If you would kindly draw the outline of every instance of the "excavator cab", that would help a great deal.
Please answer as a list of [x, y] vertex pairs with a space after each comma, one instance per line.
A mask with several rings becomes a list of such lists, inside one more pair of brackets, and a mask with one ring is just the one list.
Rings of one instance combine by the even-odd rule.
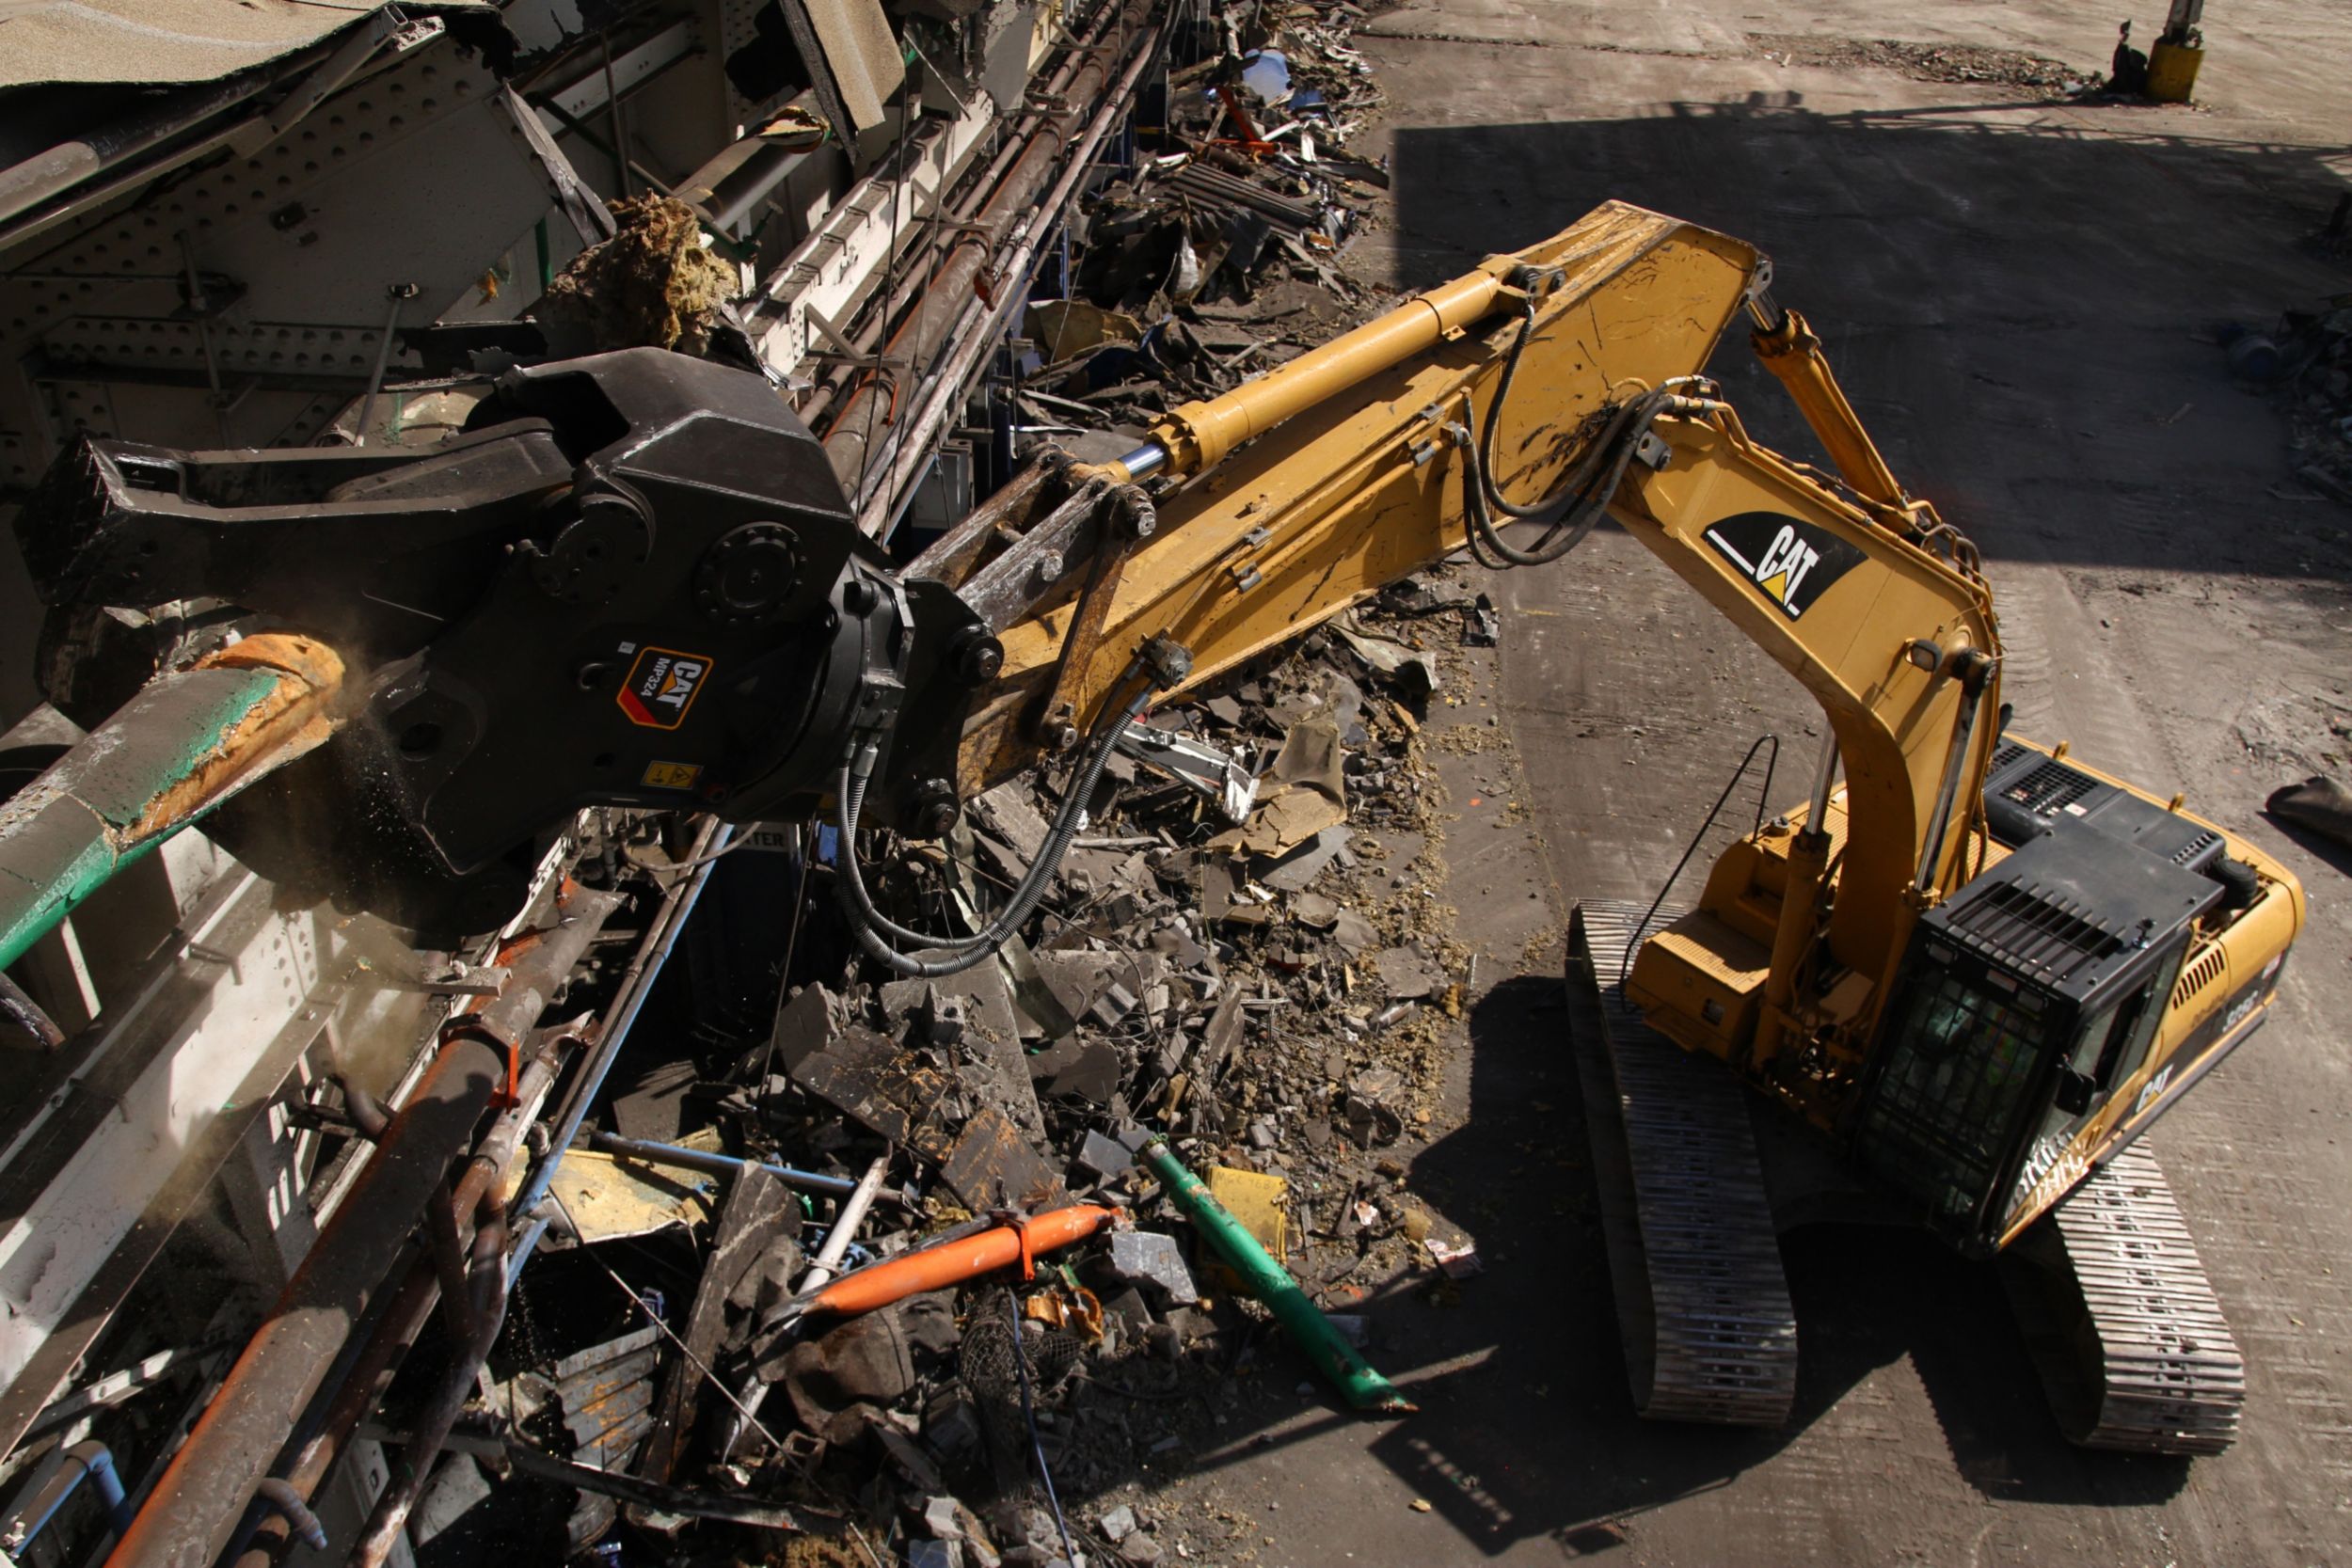
[[2082, 1158], [2076, 1139], [2141, 1072], [2200, 921], [2240, 886], [2218, 832], [2021, 743], [2005, 739], [1987, 780], [1987, 816], [1994, 842], [2009, 851], [1919, 920], [1909, 943], [1901, 980], [1851, 1126], [1855, 1162], [1931, 1228], [1968, 1252], [1992, 1252], [2014, 1227], [2058, 1161]]

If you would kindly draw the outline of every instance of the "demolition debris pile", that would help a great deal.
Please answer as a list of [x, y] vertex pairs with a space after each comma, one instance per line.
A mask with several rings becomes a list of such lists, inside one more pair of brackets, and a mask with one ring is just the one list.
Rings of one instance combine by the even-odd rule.
[[[2224, 349], [2230, 372], [2245, 387], [2270, 396], [2286, 421], [2289, 460], [2297, 478], [2314, 492], [2352, 506], [2352, 293], [2323, 301], [2317, 309], [2287, 310], [2266, 330], [2233, 322], [2217, 324], [2211, 338]], [[2352, 197], [2339, 202], [2328, 223], [2309, 240], [2317, 252], [2342, 246], [2352, 229]]]
[[[1364, 1298], [1402, 1279], [1444, 1294], [1481, 1268], [1474, 1243], [1432, 1227], [1391, 1150], [1431, 1120], [1443, 1028], [1475, 978], [1406, 847], [1423, 843], [1434, 807], [1421, 726], [1455, 649], [1493, 641], [1494, 607], [1442, 571], [1405, 582], [1284, 652], [1147, 720], [1111, 762], [1048, 899], [998, 959], [946, 980], [897, 979], [822, 926], [832, 903], [812, 895], [803, 942], [841, 962], [785, 998], [771, 1038], [722, 1067], [665, 1062], [621, 1093], [555, 1180], [569, 1236], [523, 1280], [501, 1383], [471, 1429], [474, 1451], [523, 1457], [542, 1492], [576, 1551], [613, 1531], [783, 1530], [802, 1544], [855, 1532], [874, 1552], [914, 1563], [1154, 1561], [1168, 1549], [1150, 1518], [1110, 1494], [1184, 1454], [1227, 1419], [1238, 1378], [1326, 1376], [1346, 1402], [1368, 1411], [1407, 1408], [1359, 1354], [1380, 1356]], [[903, 924], [978, 925], [1040, 848], [1063, 780], [1051, 771], [987, 793], [944, 845], [869, 846], [876, 892]], [[544, 1475], [550, 1457], [665, 1488], [653, 1501], [577, 1491], [580, 1471]], [[488, 1490], [478, 1459], [458, 1451], [443, 1511]]]
[[[1140, 1486], [1216, 1437], [1258, 1378], [1379, 1413], [1411, 1408], [1378, 1373], [1374, 1291], [1455, 1291], [1483, 1266], [1473, 1240], [1435, 1223], [1407, 1189], [1405, 1156], [1432, 1123], [1444, 1040], [1476, 978], [1430, 888], [1435, 804], [1422, 726], [1456, 650], [1497, 641], [1493, 604], [1442, 570], [1412, 580], [1135, 726], [1110, 756], [1043, 899], [994, 958], [944, 979], [903, 978], [860, 953], [827, 888], [845, 847], [832, 828], [785, 831], [802, 881], [771, 1030], [690, 1041], [622, 1074], [552, 1179], [553, 1233], [521, 1280], [485, 1384], [417, 1508], [412, 1534], [428, 1558], [485, 1528], [534, 1550], [834, 1563], [1147, 1563], [1188, 1555], [1187, 1526]], [[1380, 94], [1345, 32], [1363, 13], [1343, 4], [1262, 13], [1263, 38], [1217, 18], [1172, 76], [1166, 148], [1087, 198], [1062, 297], [1030, 302], [1015, 393], [1029, 431], [1073, 446], [1102, 431], [1120, 446], [1165, 410], [1223, 390], [1332, 336], [1382, 302], [1338, 264], [1341, 243], [1377, 218], [1387, 172], [1345, 150]], [[860, 833], [866, 880], [888, 921], [949, 941], [987, 927], [1044, 849], [1072, 770], [1050, 765], [980, 795], [943, 841]]]
[[1299, 6], [1263, 49], [1243, 52], [1235, 39], [1171, 76], [1168, 151], [1090, 196], [1072, 230], [1081, 257], [1072, 271], [1070, 298], [1032, 302], [1023, 328], [1029, 346], [1019, 394], [1035, 429], [1062, 434], [1145, 424], [1183, 401], [1214, 396], [1324, 340], [1382, 299], [1334, 263], [1339, 245], [1376, 217], [1390, 177], [1385, 168], [1344, 151], [1382, 100], [1367, 61], [1344, 40], [1360, 9], [1340, 4], [1319, 12]]

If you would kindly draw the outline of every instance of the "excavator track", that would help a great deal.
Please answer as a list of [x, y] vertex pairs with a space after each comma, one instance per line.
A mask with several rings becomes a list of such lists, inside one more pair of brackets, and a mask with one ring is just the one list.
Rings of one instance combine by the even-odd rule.
[[2212, 1454], [2227, 1449], [2236, 1435], [2246, 1387], [2244, 1362], [2199, 1258], [2193, 1240], [2153, 1154], [2138, 1143], [2121, 1151], [2083, 1182], [2020, 1246], [2005, 1275], [2060, 1425], [2068, 1439], [2084, 1447], [2163, 1454]]
[[1743, 1090], [1720, 1065], [1687, 1053], [1646, 1026], [1622, 994], [1619, 971], [1645, 910], [1632, 903], [1593, 901], [1578, 905], [1571, 920], [1568, 990], [1628, 1371], [1637, 1408], [1645, 1418], [1767, 1427], [1785, 1423], [1793, 1402], [1798, 1352], [1797, 1329]]

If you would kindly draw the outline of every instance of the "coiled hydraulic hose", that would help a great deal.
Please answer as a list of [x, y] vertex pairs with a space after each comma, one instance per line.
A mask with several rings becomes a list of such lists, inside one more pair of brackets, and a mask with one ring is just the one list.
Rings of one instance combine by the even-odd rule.
[[[1495, 394], [1482, 423], [1466, 402], [1464, 426], [1455, 430], [1466, 460], [1465, 488], [1470, 546], [1481, 563], [1494, 569], [1548, 564], [1564, 557], [1581, 544], [1606, 513], [1651, 421], [1662, 412], [1694, 409], [1702, 402], [1683, 396], [1679, 389], [1692, 378], [1678, 378], [1614, 407], [1598, 434], [1551, 495], [1533, 503], [1516, 503], [1503, 494], [1494, 473], [1494, 451], [1501, 420], [1521, 357], [1536, 328], [1533, 296], [1506, 357]], [[1535, 546], [1523, 551], [1503, 541], [1496, 513], [1515, 521], [1545, 521], [1550, 526]]]
[[[1149, 704], [1152, 689], [1148, 685], [1114, 717], [1097, 725], [1039, 853], [999, 912], [979, 931], [965, 937], [947, 937], [898, 925], [881, 914], [865, 884], [854, 847], [858, 819], [877, 753], [872, 743], [860, 744], [843, 768], [837, 784], [839, 847], [836, 892], [856, 940], [866, 953], [899, 974], [935, 979], [961, 973], [988, 960], [1027, 918], [1043, 896], [1082, 822], [1085, 808], [1120, 738]], [[924, 960], [892, 947], [892, 940], [946, 950], [947, 957]], [[1131, 665], [1120, 684], [1136, 675], [1136, 666]]]

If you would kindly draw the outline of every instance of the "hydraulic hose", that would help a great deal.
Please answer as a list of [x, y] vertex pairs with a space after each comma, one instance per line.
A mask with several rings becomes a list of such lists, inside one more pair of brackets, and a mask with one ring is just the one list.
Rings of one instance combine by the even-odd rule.
[[[1038, 855], [1002, 910], [980, 930], [968, 937], [946, 937], [900, 926], [882, 915], [865, 884], [854, 846], [858, 821], [876, 756], [871, 743], [859, 746], [842, 770], [837, 786], [840, 847], [836, 893], [858, 942], [867, 954], [900, 974], [925, 978], [946, 977], [973, 968], [992, 958], [1041, 902], [1080, 826], [1085, 808], [1119, 740], [1148, 704], [1152, 689], [1145, 688], [1092, 737]], [[889, 944], [894, 940], [946, 950], [949, 957], [924, 960], [900, 952]]]
[[[1523, 354], [1535, 330], [1535, 302], [1530, 295], [1518, 332], [1506, 355], [1494, 397], [1482, 423], [1466, 400], [1463, 425], [1448, 428], [1466, 453], [1465, 493], [1469, 543], [1480, 563], [1493, 569], [1548, 564], [1564, 557], [1581, 544], [1604, 515], [1653, 419], [1665, 411], [1697, 411], [1706, 401], [1684, 396], [1678, 389], [1696, 378], [1679, 377], [1614, 407], [1598, 434], [1552, 494], [1534, 503], [1516, 503], [1503, 494], [1495, 475], [1494, 452], [1502, 418]], [[1549, 528], [1536, 546], [1521, 551], [1503, 541], [1497, 513], [1513, 521], [1546, 521]]]

